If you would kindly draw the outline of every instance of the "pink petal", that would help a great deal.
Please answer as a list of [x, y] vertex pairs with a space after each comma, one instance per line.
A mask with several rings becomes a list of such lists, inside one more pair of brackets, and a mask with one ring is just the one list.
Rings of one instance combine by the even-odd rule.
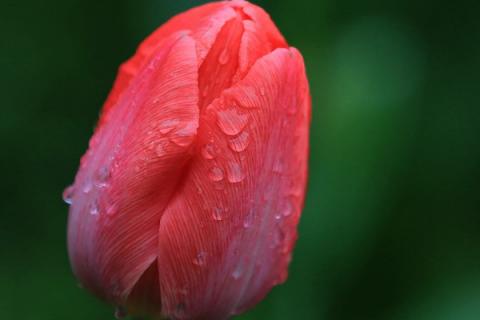
[[[285, 280], [291, 251], [296, 239], [296, 229], [304, 197], [307, 172], [308, 130], [310, 118], [310, 101], [302, 58], [296, 49], [277, 49], [255, 63], [246, 77], [230, 89], [226, 90], [210, 105], [202, 110], [201, 123], [198, 134], [198, 150], [192, 160], [184, 183], [180, 186], [162, 216], [159, 231], [159, 269], [163, 314], [180, 319], [202, 318], [209, 319], [225, 319], [249, 308], [263, 297], [273, 286]], [[247, 132], [250, 141], [243, 151], [231, 150], [230, 141], [237, 138], [226, 134], [217, 122], [218, 114], [227, 111], [235, 115], [231, 121], [248, 117], [248, 121], [237, 135]], [[208, 152], [202, 151], [208, 145]]]
[[155, 262], [158, 254], [158, 234], [159, 222], [164, 209], [175, 191], [190, 158], [198, 126], [198, 67], [194, 40], [190, 36], [176, 34], [167, 39], [162, 47], [155, 51], [112, 109], [108, 121], [98, 128], [91, 140], [89, 150], [82, 160], [80, 169], [75, 181], [68, 227], [68, 244], [70, 257], [75, 274], [83, 284], [98, 295], [112, 302], [123, 304], [135, 284], [146, 270]]

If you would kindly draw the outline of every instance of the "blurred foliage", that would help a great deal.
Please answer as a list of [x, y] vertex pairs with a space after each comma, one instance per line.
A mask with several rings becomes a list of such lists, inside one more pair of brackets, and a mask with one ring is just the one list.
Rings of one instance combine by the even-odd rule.
[[[480, 78], [480, 9], [477, 1], [401, 1], [265, 0], [256, 2], [266, 8], [291, 44], [299, 48], [305, 56], [313, 98], [313, 112], [309, 193], [300, 227], [300, 235], [287, 283], [274, 289], [264, 301], [240, 319], [316, 319], [469, 320], [480, 319]], [[63, 188], [71, 182], [96, 120], [99, 109], [109, 90], [119, 64], [131, 55], [140, 41], [169, 17], [204, 1], [185, 0], [95, 1], [80, 0], [8, 1], [0, 3], [1, 73], [0, 77], [1, 103], [0, 133], [2, 181], [0, 185], [2, 221], [0, 225], [0, 319], [112, 319], [113, 310], [78, 288], [69, 268], [65, 245], [67, 210], [60, 197]]]

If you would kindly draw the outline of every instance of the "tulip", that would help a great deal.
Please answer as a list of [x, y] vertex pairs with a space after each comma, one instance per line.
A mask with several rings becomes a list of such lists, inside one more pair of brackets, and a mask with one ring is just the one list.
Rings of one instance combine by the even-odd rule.
[[70, 203], [68, 227], [68, 252], [73, 271], [81, 285], [103, 300], [118, 307], [117, 315], [124, 313], [174, 319], [226, 319], [253, 307], [276, 285], [285, 281], [305, 195], [310, 117], [310, 95], [302, 55], [294, 48], [289, 47], [267, 14], [260, 8], [245, 1], [227, 1], [207, 4], [178, 15], [159, 28], [140, 45], [135, 55], [121, 66], [112, 90], [105, 103], [87, 152], [83, 157], [73, 185], [64, 191], [64, 200]]

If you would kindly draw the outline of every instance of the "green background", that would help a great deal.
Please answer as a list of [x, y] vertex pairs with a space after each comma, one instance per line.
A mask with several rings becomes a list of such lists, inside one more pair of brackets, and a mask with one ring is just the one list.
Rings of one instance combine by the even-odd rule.
[[[256, 2], [267, 9], [290, 43], [300, 49], [306, 61], [313, 99], [309, 190], [300, 228], [300, 235], [287, 283], [274, 289], [262, 303], [239, 319], [309, 319], [480, 320], [480, 30], [478, 1], [364, 0], [266, 0]], [[2, 0], [0, 6], [0, 144], [1, 193], [0, 214], [0, 319], [113, 319], [113, 310], [78, 287], [70, 271], [65, 245], [66, 206], [61, 200], [61, 191], [72, 181], [103, 102], [114, 79], [118, 65], [132, 54], [141, 40], [169, 17], [204, 1], [34, 0], [10, 2]]]

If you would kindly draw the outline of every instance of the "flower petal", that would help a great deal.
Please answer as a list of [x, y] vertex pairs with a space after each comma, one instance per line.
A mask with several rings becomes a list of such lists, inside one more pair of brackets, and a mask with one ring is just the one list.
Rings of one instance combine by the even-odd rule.
[[135, 284], [157, 257], [159, 222], [164, 209], [176, 188], [191, 156], [199, 120], [198, 99], [198, 66], [194, 40], [188, 35], [176, 34], [166, 40], [164, 45], [154, 52], [151, 57], [112, 109], [109, 120], [97, 129], [90, 142], [90, 148], [83, 158], [74, 185], [75, 190], [70, 211], [68, 231], [68, 244], [70, 257], [75, 274], [84, 285], [100, 296], [114, 303], [123, 304]]
[[[274, 285], [283, 281], [286, 277], [290, 254], [296, 238], [296, 229], [303, 201], [306, 179], [308, 144], [308, 130], [310, 118], [310, 100], [302, 57], [296, 49], [277, 49], [256, 62], [245, 78], [226, 91], [202, 112], [198, 137], [198, 148], [184, 181], [164, 212], [159, 229], [159, 271], [162, 294], [162, 309], [165, 315], [180, 319], [202, 318], [211, 319], [225, 319], [250, 307], [264, 296]], [[227, 128], [218, 122], [224, 112], [229, 112]], [[240, 140], [241, 148], [237, 147]]]

